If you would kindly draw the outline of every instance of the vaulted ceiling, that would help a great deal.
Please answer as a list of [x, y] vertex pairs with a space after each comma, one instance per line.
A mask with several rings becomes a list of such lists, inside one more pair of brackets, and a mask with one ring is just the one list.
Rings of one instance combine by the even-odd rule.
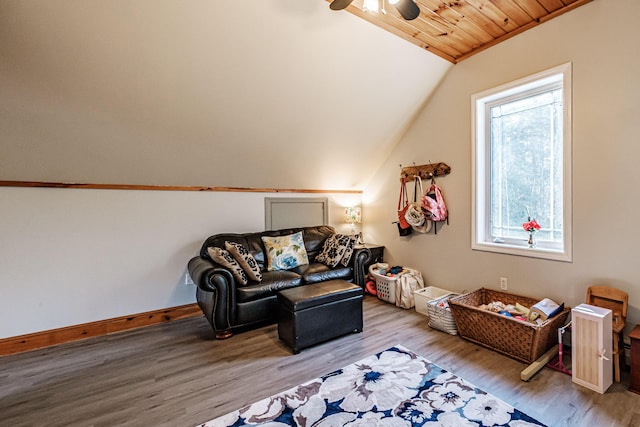
[[250, 8], [243, 2], [144, 0], [125, 2], [118, 0], [58, 0], [54, 1], [0, 1], [0, 130], [0, 179], [10, 180], [97, 183], [322, 189], [361, 188], [390, 155], [454, 63], [507, 37], [586, 2], [582, 0], [418, 0], [421, 15], [412, 21], [404, 21], [391, 5], [385, 15], [361, 12], [362, 0], [354, 0], [347, 10], [333, 11], [324, 0], [269, 0], [252, 2]]
[[[364, 0], [354, 0], [345, 10], [453, 63], [458, 62], [524, 31], [587, 3], [593, 0], [421, 0], [414, 0], [420, 11], [416, 19], [404, 20], [397, 8], [385, 0], [379, 0], [380, 13], [363, 11]], [[401, 0], [400, 5], [404, 2], [412, 0]]]

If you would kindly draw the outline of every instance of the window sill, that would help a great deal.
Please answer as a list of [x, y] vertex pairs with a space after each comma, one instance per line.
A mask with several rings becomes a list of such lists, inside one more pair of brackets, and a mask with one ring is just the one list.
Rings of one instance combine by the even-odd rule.
[[503, 243], [483, 242], [474, 242], [471, 249], [476, 250], [528, 257], [546, 259], [555, 261], [572, 262], [572, 258], [571, 253], [565, 251], [541, 247], [537, 247], [529, 248], [528, 246]]

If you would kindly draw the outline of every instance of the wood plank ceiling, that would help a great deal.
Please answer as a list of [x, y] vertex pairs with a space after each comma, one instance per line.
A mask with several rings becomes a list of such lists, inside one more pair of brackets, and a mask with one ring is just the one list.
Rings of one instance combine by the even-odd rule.
[[363, 0], [354, 0], [345, 10], [435, 54], [453, 63], [457, 63], [479, 52], [551, 19], [587, 3], [593, 0], [414, 0], [420, 9], [420, 15], [415, 19], [409, 21], [405, 20], [388, 0], [379, 0], [379, 4], [384, 7], [385, 12], [363, 12]]

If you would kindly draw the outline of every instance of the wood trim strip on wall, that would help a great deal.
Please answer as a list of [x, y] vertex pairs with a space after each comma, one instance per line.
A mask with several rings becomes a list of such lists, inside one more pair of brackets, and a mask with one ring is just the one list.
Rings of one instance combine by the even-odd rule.
[[361, 194], [363, 190], [330, 190], [308, 189], [287, 189], [267, 188], [233, 187], [215, 187], [193, 186], [174, 186], [152, 185], [120, 184], [102, 184], [80, 183], [45, 182], [33, 181], [9, 181], [5, 180], [0, 182], [0, 187], [19, 187], [42, 188], [63, 188], [86, 189], [136, 190], [165, 191], [191, 191], [214, 192], [246, 192], [269, 193], [344, 193]]
[[12, 337], [0, 339], [0, 356], [8, 355], [79, 340], [96, 337], [166, 322], [203, 315], [197, 303], [185, 305], [141, 313], [61, 328]]

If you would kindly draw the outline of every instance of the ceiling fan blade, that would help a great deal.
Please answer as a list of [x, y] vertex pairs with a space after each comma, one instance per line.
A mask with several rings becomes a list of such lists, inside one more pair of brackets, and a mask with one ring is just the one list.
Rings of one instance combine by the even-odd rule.
[[333, 0], [330, 4], [330, 9], [335, 10], [341, 10], [347, 7], [351, 4], [353, 0]]
[[420, 10], [417, 4], [412, 0], [400, 0], [395, 6], [398, 11], [402, 16], [406, 20], [412, 20], [418, 17], [420, 13]]

